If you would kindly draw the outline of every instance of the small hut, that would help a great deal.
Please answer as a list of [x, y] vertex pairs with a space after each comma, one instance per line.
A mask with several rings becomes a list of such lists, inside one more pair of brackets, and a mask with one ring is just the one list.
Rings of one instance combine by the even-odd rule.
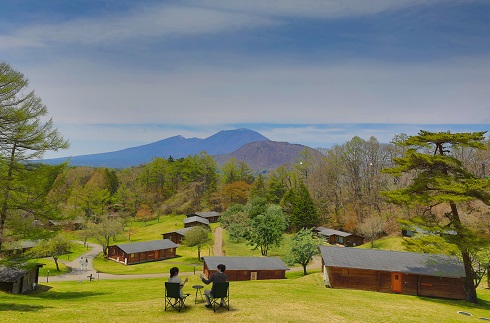
[[462, 279], [465, 275], [463, 265], [456, 259], [445, 255], [427, 254], [382, 250], [319, 246], [322, 257], [324, 282], [327, 287], [338, 288], [348, 288], [382, 292], [455, 299], [465, 299], [466, 295]]
[[225, 273], [228, 277], [229, 281], [257, 280], [276, 279], [284, 279], [286, 270], [289, 270], [285, 263], [278, 257], [238, 257], [216, 256], [204, 256], [204, 266], [203, 273], [208, 277], [217, 271], [217, 264], [224, 264], [226, 267]]
[[133, 264], [160, 260], [176, 257], [176, 248], [179, 246], [167, 238], [161, 240], [157, 240], [135, 243], [121, 244], [110, 246], [108, 248], [109, 259], [128, 265]]
[[39, 269], [45, 265], [43, 264], [24, 264], [20, 266], [0, 266], [0, 290], [10, 293], [17, 294], [21, 294], [27, 291], [35, 289], [38, 284], [39, 273]]
[[203, 218], [198, 216], [190, 216], [192, 217], [188, 217], [183, 220], [184, 227], [186, 228], [195, 226], [200, 225], [206, 228], [210, 228], [209, 224], [210, 224], [209, 220]]
[[361, 245], [364, 243], [364, 238], [358, 235], [346, 232], [336, 230], [322, 227], [318, 227], [314, 229], [317, 234], [326, 238], [329, 244], [337, 244], [342, 245], [348, 247], [353, 247]]
[[168, 239], [177, 244], [181, 244], [186, 234], [192, 227], [186, 227], [188, 228], [184, 228], [173, 231], [167, 232], [162, 234], [163, 239]]
[[199, 216], [200, 217], [206, 219], [211, 223], [213, 223], [218, 222], [221, 215], [219, 212], [214, 211], [211, 211], [207, 212], [199, 212], [191, 214], [188, 214], [187, 217]]

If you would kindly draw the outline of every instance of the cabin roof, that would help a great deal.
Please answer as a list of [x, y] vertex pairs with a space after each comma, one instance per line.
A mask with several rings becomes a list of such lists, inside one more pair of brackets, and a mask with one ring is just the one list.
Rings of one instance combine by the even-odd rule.
[[224, 264], [226, 267], [225, 274], [227, 270], [288, 270], [290, 269], [280, 258], [276, 257], [239, 257], [217, 256], [203, 256], [204, 262], [208, 268], [212, 270], [216, 269], [218, 264]]
[[330, 236], [335, 235], [343, 237], [345, 237], [353, 235], [352, 233], [345, 232], [327, 228], [323, 227], [318, 227], [314, 229], [314, 230], [321, 234], [325, 236]]
[[203, 218], [218, 217], [220, 216], [220, 213], [215, 211], [209, 211], [207, 212], [198, 212], [193, 215], [195, 215]]
[[192, 227], [188, 227], [186, 228], [178, 229], [176, 230], [167, 232], [162, 234], [162, 235], [170, 233], [177, 233], [181, 235], [185, 236], [185, 235], [188, 231], [192, 229]]
[[24, 265], [14, 266], [0, 266], [0, 282], [3, 282], [12, 283], [16, 281], [23, 276], [34, 267], [41, 267], [45, 265], [43, 264], [22, 264]]
[[424, 254], [408, 252], [354, 248], [320, 246], [319, 249], [326, 267], [336, 267], [383, 271], [432, 276], [458, 278], [466, 276], [461, 262], [456, 258], [444, 255], [430, 254]]
[[148, 241], [142, 242], [123, 244], [117, 244], [116, 246], [118, 247], [126, 253], [136, 253], [149, 251], [176, 248], [179, 246], [168, 239], [161, 239], [159, 240]]
[[195, 222], [199, 222], [203, 224], [209, 225], [209, 220], [206, 219], [199, 216], [190, 216], [192, 217], [185, 218], [183, 221], [184, 224]]

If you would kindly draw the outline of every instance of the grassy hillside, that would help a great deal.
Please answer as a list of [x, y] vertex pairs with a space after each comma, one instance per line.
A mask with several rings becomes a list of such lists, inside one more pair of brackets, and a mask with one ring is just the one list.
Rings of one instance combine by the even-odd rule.
[[[315, 273], [304, 277], [281, 280], [230, 282], [230, 300], [231, 308], [229, 312], [222, 309], [217, 313], [205, 308], [202, 303], [194, 304], [194, 292], [191, 286], [199, 282], [197, 275], [192, 275], [184, 290], [192, 294], [185, 304], [189, 306], [180, 313], [173, 309], [164, 311], [163, 286], [164, 279], [149, 279], [79, 282], [56, 282], [40, 285], [38, 290], [29, 295], [15, 295], [0, 293], [0, 316], [2, 322], [133, 322], [137, 320], [144, 322], [315, 322], [325, 321], [346, 322], [479, 322], [478, 317], [490, 317], [490, 290], [479, 288], [480, 305], [474, 305], [466, 302], [352, 290], [324, 288], [321, 273]], [[472, 313], [473, 318], [457, 314], [457, 310]]]

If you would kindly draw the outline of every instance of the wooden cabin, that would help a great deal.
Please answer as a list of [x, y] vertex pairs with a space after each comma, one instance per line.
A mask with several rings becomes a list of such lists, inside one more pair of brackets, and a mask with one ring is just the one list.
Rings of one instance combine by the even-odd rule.
[[179, 246], [167, 238], [161, 240], [157, 240], [135, 243], [121, 244], [110, 246], [108, 248], [108, 255], [109, 259], [128, 265], [133, 264], [160, 260], [176, 257], [176, 248]]
[[186, 227], [188, 228], [184, 228], [162, 234], [163, 239], [168, 239], [177, 244], [181, 244], [184, 239], [186, 234], [192, 227]]
[[24, 264], [16, 267], [0, 265], [0, 290], [10, 293], [17, 294], [21, 294], [30, 290], [33, 290], [38, 284], [39, 273], [39, 269], [45, 265], [43, 264]]
[[346, 232], [336, 230], [322, 227], [318, 227], [313, 230], [320, 236], [324, 236], [327, 240], [329, 244], [337, 244], [342, 245], [348, 247], [353, 247], [361, 245], [364, 243], [364, 238], [358, 235]]
[[382, 292], [454, 299], [465, 299], [466, 297], [462, 279], [465, 275], [463, 264], [451, 256], [382, 250], [337, 247], [333, 246], [320, 246], [319, 249], [322, 255], [323, 273], [324, 282], [327, 287], [338, 288], [348, 288]]
[[188, 217], [183, 220], [184, 226], [186, 228], [195, 226], [200, 225], [209, 229], [210, 228], [209, 224], [210, 224], [209, 220], [203, 218], [198, 216], [190, 216], [192, 217]]
[[285, 263], [278, 257], [238, 257], [216, 256], [208, 256], [204, 257], [204, 264], [203, 273], [209, 278], [217, 269], [218, 264], [224, 264], [226, 267], [225, 273], [228, 277], [228, 281], [258, 280], [275, 279], [284, 279], [286, 270], [289, 270]]
[[199, 216], [200, 217], [206, 219], [211, 223], [213, 223], [218, 222], [221, 215], [219, 212], [214, 211], [211, 211], [207, 212], [199, 212], [191, 214], [188, 214], [187, 217]]

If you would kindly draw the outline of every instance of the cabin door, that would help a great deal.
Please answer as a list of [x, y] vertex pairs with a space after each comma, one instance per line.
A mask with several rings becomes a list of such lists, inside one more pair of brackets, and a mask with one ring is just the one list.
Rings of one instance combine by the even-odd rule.
[[394, 272], [392, 273], [391, 274], [391, 282], [392, 292], [397, 293], [401, 293], [402, 291], [402, 275], [403, 274]]

